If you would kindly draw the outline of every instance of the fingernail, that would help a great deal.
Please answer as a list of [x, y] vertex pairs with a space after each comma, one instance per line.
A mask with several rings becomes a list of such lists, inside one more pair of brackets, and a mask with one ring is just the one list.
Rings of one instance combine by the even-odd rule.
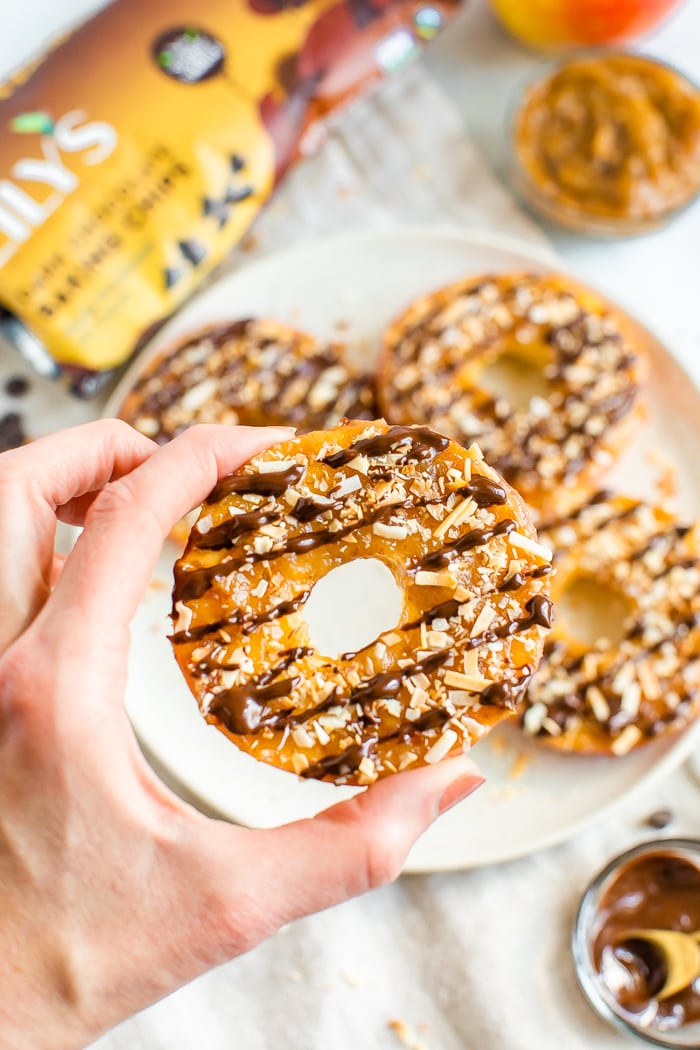
[[466, 798], [479, 788], [485, 781], [485, 777], [473, 774], [466, 774], [454, 780], [445, 790], [441, 796], [438, 805], [438, 814], [441, 814]]

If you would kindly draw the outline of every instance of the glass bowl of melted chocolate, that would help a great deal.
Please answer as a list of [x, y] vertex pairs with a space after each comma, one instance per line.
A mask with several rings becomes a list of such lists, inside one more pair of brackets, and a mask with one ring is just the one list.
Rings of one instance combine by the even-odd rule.
[[668, 961], [660, 950], [648, 941], [633, 937], [634, 931], [666, 930], [692, 934], [700, 931], [700, 840], [682, 839], [663, 839], [644, 843], [615, 858], [593, 881], [584, 894], [575, 923], [572, 946], [579, 982], [586, 997], [600, 1015], [648, 1044], [663, 1047], [700, 1048], [700, 975], [675, 994], [666, 997], [663, 991], [668, 975]]

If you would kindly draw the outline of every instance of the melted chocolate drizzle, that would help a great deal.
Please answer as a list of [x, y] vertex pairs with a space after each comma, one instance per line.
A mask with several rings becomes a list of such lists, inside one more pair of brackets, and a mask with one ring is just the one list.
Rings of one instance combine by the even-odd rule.
[[449, 440], [424, 427], [392, 426], [384, 433], [371, 437], [358, 440], [345, 449], [341, 449], [324, 457], [321, 461], [335, 469], [344, 466], [360, 454], [370, 458], [380, 457], [403, 445], [410, 445], [413, 460], [424, 460], [433, 458], [436, 453], [445, 450], [449, 444]]
[[371, 737], [359, 744], [352, 745], [342, 752], [326, 756], [311, 765], [301, 773], [301, 777], [308, 778], [321, 779], [327, 775], [339, 776], [348, 775], [356, 771], [359, 767], [364, 757], [368, 756], [376, 745], [377, 737]]
[[281, 713], [268, 711], [264, 706], [269, 701], [289, 696], [300, 681], [299, 677], [284, 678], [278, 681], [279, 676], [293, 664], [311, 652], [309, 648], [298, 647], [283, 651], [280, 661], [266, 672], [239, 686], [234, 687], [216, 695], [209, 707], [209, 711], [234, 734], [244, 734], [254, 732], [267, 726], [275, 727], [279, 724]]
[[257, 627], [295, 612], [305, 604], [311, 592], [310, 589], [299, 593], [293, 598], [273, 606], [256, 616], [250, 615], [246, 610], [235, 610], [228, 618], [208, 624], [207, 623], [178, 632], [170, 636], [170, 640], [173, 645], [183, 644], [199, 640], [234, 625], [242, 625], [243, 633], [250, 634]]
[[197, 549], [210, 550], [221, 550], [231, 545], [235, 539], [264, 525], [272, 523], [279, 519], [280, 513], [272, 509], [261, 509], [236, 515], [212, 528], [209, 532], [195, 536], [192, 546]]
[[451, 650], [445, 649], [431, 654], [419, 661], [404, 668], [397, 668], [376, 675], [360, 683], [350, 691], [349, 702], [362, 705], [369, 704], [383, 698], [397, 696], [402, 686], [404, 679], [422, 673], [429, 673], [435, 670], [449, 659], [452, 655]]
[[473, 499], [477, 505], [482, 508], [494, 505], [504, 505], [507, 501], [507, 493], [505, 487], [482, 475], [473, 475], [470, 482], [462, 491]]
[[484, 545], [497, 536], [507, 535], [516, 528], [516, 523], [511, 519], [505, 519], [491, 527], [471, 530], [459, 538], [446, 544], [440, 549], [425, 555], [414, 567], [419, 570], [424, 569], [432, 570], [447, 566], [454, 557], [469, 550]]
[[279, 472], [246, 474], [232, 474], [222, 479], [213, 489], [206, 501], [207, 504], [215, 504], [225, 497], [234, 493], [246, 493], [278, 497], [282, 495], [289, 486], [297, 483], [303, 475], [305, 467], [297, 464], [293, 465]]
[[442, 708], [434, 708], [425, 712], [414, 721], [405, 720], [393, 731], [379, 738], [381, 742], [398, 739], [408, 742], [413, 735], [442, 727], [451, 717], [448, 711]]

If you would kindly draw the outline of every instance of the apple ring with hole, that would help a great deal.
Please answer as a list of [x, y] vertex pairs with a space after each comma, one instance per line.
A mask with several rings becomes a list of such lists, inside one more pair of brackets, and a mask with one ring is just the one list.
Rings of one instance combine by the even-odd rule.
[[[161, 445], [195, 423], [259, 426], [294, 426], [301, 433], [334, 425], [343, 417], [371, 420], [377, 415], [373, 377], [355, 372], [345, 360], [345, 349], [341, 344], [324, 343], [307, 334], [273, 320], [248, 319], [211, 325], [190, 335], [149, 362], [119, 409], [120, 417]], [[176, 524], [171, 537], [182, 549], [195, 519], [192, 513]]]
[[641, 387], [646, 374], [645, 354], [632, 337], [630, 324], [602, 298], [562, 276], [520, 273], [469, 277], [415, 300], [385, 333], [377, 380], [379, 404], [386, 418], [395, 423], [422, 422], [464, 444], [478, 442], [486, 458], [536, 511], [563, 514], [579, 504], [599, 483], [641, 417]]
[[321, 342], [310, 335], [270, 319], [246, 319], [212, 325], [193, 333], [149, 362], [122, 404], [119, 415], [143, 434], [162, 444], [195, 423], [259, 426], [274, 425], [294, 426], [301, 432], [332, 426], [344, 417], [371, 420], [376, 414], [372, 377], [357, 374], [347, 362], [342, 344]]
[[[344, 784], [364, 785], [408, 767], [431, 763], [469, 746], [518, 705], [539, 662], [550, 617], [549, 586], [550, 552], [539, 543], [522, 499], [485, 462], [476, 446], [468, 450], [424, 427], [390, 426], [381, 421], [353, 423], [291, 439], [259, 454], [243, 468], [219, 482], [204, 505], [175, 571], [172, 642], [177, 660], [205, 718], [257, 759], [299, 775]], [[394, 620], [353, 650], [326, 652], [316, 642], [303, 613], [317, 584], [342, 568], [365, 563], [378, 561], [399, 588], [400, 600]], [[360, 625], [369, 613], [371, 594], [366, 607], [359, 601], [352, 615]], [[339, 615], [347, 612], [339, 592], [334, 598]]]
[[683, 524], [669, 511], [631, 498], [599, 492], [568, 518], [545, 525], [539, 535], [555, 550], [552, 594], [556, 609], [555, 624], [545, 647], [545, 657], [529, 688], [522, 723], [524, 730], [544, 744], [565, 751], [620, 756], [667, 733], [683, 729], [700, 714], [700, 529]]

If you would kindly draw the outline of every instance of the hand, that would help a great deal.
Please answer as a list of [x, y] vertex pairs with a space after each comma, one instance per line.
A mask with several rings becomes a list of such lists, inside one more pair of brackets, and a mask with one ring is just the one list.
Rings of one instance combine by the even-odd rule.
[[[49, 1050], [83, 1046], [107, 1028], [217, 964], [246, 951], [292, 919], [329, 906], [396, 877], [413, 842], [441, 810], [472, 791], [482, 780], [466, 756], [392, 777], [315, 818], [273, 830], [248, 830], [204, 817], [168, 791], [141, 757], [123, 704], [130, 624], [171, 525], [206, 496], [217, 480], [267, 446], [290, 435], [283, 429], [196, 427], [161, 449], [118, 421], [104, 421], [62, 432], [0, 456], [0, 977], [0, 1048]], [[54, 556], [56, 518], [85, 527], [74, 549], [63, 563]]]

